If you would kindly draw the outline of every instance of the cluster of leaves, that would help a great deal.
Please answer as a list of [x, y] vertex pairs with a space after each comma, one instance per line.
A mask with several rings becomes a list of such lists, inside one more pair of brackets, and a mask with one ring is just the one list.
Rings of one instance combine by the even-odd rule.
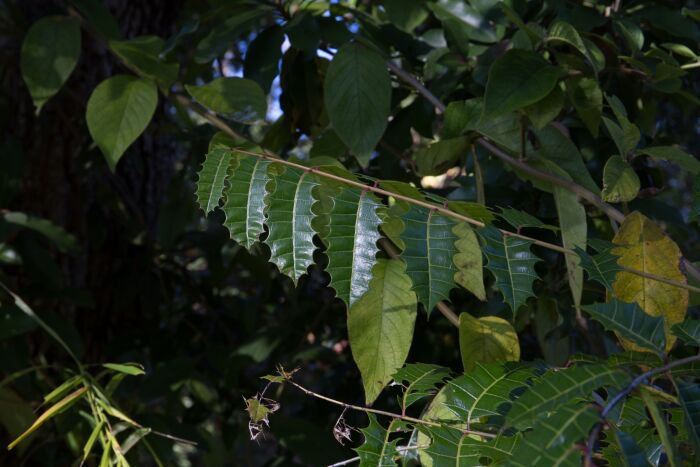
[[[700, 162], [677, 144], [691, 144], [659, 108], [697, 116], [698, 10], [676, 10], [650, 2], [606, 5], [558, 2], [389, 0], [382, 2], [240, 2], [215, 9], [185, 25], [168, 40], [149, 35], [122, 41], [110, 17], [89, 2], [75, 2], [75, 16], [42, 18], [31, 27], [23, 42], [22, 73], [38, 113], [67, 81], [80, 57], [82, 20], [133, 75], [121, 74], [104, 79], [92, 92], [86, 106], [86, 127], [112, 172], [152, 120], [161, 98], [188, 127], [207, 122], [222, 131], [213, 136], [198, 176], [197, 201], [205, 213], [216, 212], [236, 243], [269, 259], [295, 286], [326, 271], [330, 287], [347, 308], [347, 332], [352, 356], [360, 372], [367, 404], [374, 404], [392, 382], [404, 387], [400, 409], [385, 428], [372, 414], [358, 453], [362, 465], [394, 465], [397, 459], [416, 459], [427, 465], [576, 465], [582, 457], [601, 457], [613, 465], [659, 464], [682, 465], [700, 453], [696, 357], [687, 357], [700, 340], [698, 322], [686, 316], [698, 289], [684, 273], [699, 274], [673, 238], [698, 241], [690, 226], [700, 215]], [[453, 379], [444, 367], [407, 363], [421, 305], [431, 317], [436, 308], [458, 328], [458, 344], [464, 374]], [[70, 237], [31, 217], [9, 212], [4, 221], [52, 237], [60, 249], [70, 249]], [[262, 397], [247, 399], [247, 407], [257, 430], [279, 406]], [[226, 52], [243, 37], [248, 37], [238, 77], [226, 72]], [[268, 125], [268, 93], [275, 99], [275, 77], [279, 76], [281, 115]], [[431, 395], [433, 399], [418, 417], [406, 416], [408, 408]], [[175, 59], [184, 48], [193, 64]], [[691, 187], [689, 196], [668, 187]], [[290, 380], [285, 372], [273, 382]]]

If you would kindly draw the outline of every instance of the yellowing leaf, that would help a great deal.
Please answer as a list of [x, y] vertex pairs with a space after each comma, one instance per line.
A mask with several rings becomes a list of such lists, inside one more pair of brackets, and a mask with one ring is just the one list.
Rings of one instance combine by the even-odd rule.
[[454, 276], [455, 282], [468, 290], [481, 300], [485, 300], [485, 293], [483, 275], [482, 255], [480, 246], [476, 234], [468, 224], [464, 223], [459, 223], [451, 230], [458, 238], [455, 242], [455, 246], [459, 252], [454, 256], [453, 260], [458, 269]]
[[[613, 253], [619, 256], [618, 264], [625, 267], [638, 270], [680, 282], [686, 283], [686, 279], [679, 267], [681, 253], [677, 245], [655, 224], [638, 211], [627, 216], [613, 240], [615, 244], [620, 246], [614, 249]], [[688, 305], [688, 290], [623, 271], [618, 273], [613, 289], [615, 296], [624, 301], [638, 303], [645, 312], [653, 316], [663, 316], [665, 321], [666, 345], [667, 350], [671, 348], [676, 338], [670, 331], [671, 326], [684, 320]], [[623, 346], [629, 350], [642, 350], [628, 341], [623, 341]]]
[[512, 325], [507, 321], [499, 317], [491, 316], [476, 318], [467, 313], [460, 314], [459, 333], [460, 351], [464, 367], [466, 372], [472, 370], [478, 362], [490, 362], [517, 361], [521, 358], [518, 337]]

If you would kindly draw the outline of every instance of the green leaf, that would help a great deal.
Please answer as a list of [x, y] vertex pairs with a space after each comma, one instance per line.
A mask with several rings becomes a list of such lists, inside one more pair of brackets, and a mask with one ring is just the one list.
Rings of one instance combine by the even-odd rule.
[[[266, 223], [270, 231], [264, 242], [268, 245], [271, 251], [270, 261], [276, 264], [280, 272], [291, 277], [295, 284], [313, 262], [313, 253], [317, 247], [313, 244], [314, 231], [312, 224], [314, 199], [311, 191], [319, 184], [316, 176], [305, 170], [272, 163], [267, 170], [271, 180], [267, 185], [266, 210]], [[254, 209], [252, 213], [252, 234], [259, 230], [258, 219]]]
[[422, 0], [385, 0], [383, 6], [390, 23], [403, 30], [410, 33], [427, 18], [428, 14], [425, 4]]
[[550, 27], [547, 39], [548, 42], [563, 43], [574, 48], [582, 54], [588, 61], [596, 74], [601, 70], [602, 66], [596, 59], [594, 54], [592, 54], [586, 42], [572, 25], [563, 21], [555, 21]]
[[603, 107], [603, 94], [597, 82], [594, 78], [582, 77], [574, 77], [566, 80], [566, 87], [568, 95], [581, 120], [594, 138], [598, 137]]
[[630, 152], [635, 149], [640, 138], [640, 130], [626, 118], [618, 118], [619, 124], [606, 117], [602, 117], [603, 122], [608, 130], [610, 136], [615, 143], [621, 155], [626, 155]]
[[441, 135], [443, 139], [447, 139], [459, 137], [464, 130], [469, 130], [477, 128], [483, 109], [483, 104], [482, 99], [476, 99], [461, 101], [453, 101], [448, 104], [443, 117], [443, 126]]
[[554, 226], [549, 226], [547, 225], [539, 219], [526, 212], [512, 208], [499, 208], [501, 212], [496, 215], [504, 220], [514, 228], [518, 230], [531, 227], [549, 229], [555, 231], [558, 229]]
[[87, 459], [90, 454], [95, 443], [105, 424], [104, 419], [98, 423], [96, 423], [90, 435], [83, 448], [83, 453], [82, 460], [83, 462]]
[[92, 138], [103, 153], [111, 170], [115, 171], [117, 163], [125, 151], [140, 135], [148, 125], [156, 109], [158, 98], [158, 90], [152, 81], [125, 75], [116, 75], [104, 81], [97, 86], [90, 97], [87, 104], [87, 125]]
[[700, 174], [694, 178], [692, 185], [692, 197], [689, 218], [688, 217], [689, 222], [693, 222], [700, 223]]
[[68, 392], [72, 390], [79, 385], [83, 383], [83, 377], [80, 375], [75, 375], [65, 381], [49, 393], [44, 396], [43, 401], [44, 404], [51, 403], [65, 396]]
[[588, 273], [589, 279], [596, 281], [608, 289], [612, 291], [612, 286], [617, 277], [617, 273], [623, 270], [621, 266], [617, 263], [618, 257], [612, 253], [614, 246], [612, 243], [607, 243], [593, 242], [594, 239], [589, 239], [590, 245], [599, 247], [598, 253], [594, 255], [589, 254], [581, 248], [575, 248], [576, 253], [578, 254], [581, 260], [581, 267]]
[[459, 137], [458, 138], [446, 139], [432, 143], [429, 147], [419, 150], [415, 153], [414, 158], [419, 174], [424, 176], [441, 174], [460, 163], [460, 159], [464, 158], [469, 146], [469, 141], [467, 138]]
[[[481, 441], [472, 437], [465, 435], [459, 430], [447, 427], [418, 426], [420, 431], [430, 437], [431, 441], [430, 446], [420, 451], [430, 459], [432, 467], [450, 467], [492, 465], [504, 465], [511, 457], [513, 450], [520, 440], [520, 435], [508, 436], [500, 435], [496, 438], [488, 441]], [[482, 463], [483, 458], [490, 461], [486, 464]]]
[[76, 65], [80, 54], [81, 46], [81, 39], [80, 24], [77, 18], [61, 16], [52, 16], [39, 19], [29, 29], [22, 44], [20, 60], [20, 64], [23, 78], [28, 88], [35, 106], [38, 113], [46, 102], [57, 93], [70, 76]]
[[543, 417], [548, 412], [576, 398], [589, 396], [590, 392], [600, 387], [613, 384], [617, 386], [623, 385], [628, 379], [627, 374], [618, 369], [612, 368], [604, 364], [596, 364], [592, 365], [581, 365], [560, 370], [553, 370], [541, 377], [520, 397], [515, 401], [507, 416], [507, 425], [522, 429], [532, 426], [537, 418]]
[[244, 68], [244, 77], [258, 83], [264, 92], [268, 92], [274, 79], [279, 73], [279, 62], [282, 55], [282, 45], [285, 39], [284, 30], [279, 26], [275, 24], [259, 33], [250, 43], [248, 50], [245, 55]]
[[486, 300], [486, 294], [484, 286], [482, 258], [482, 254], [477, 235], [471, 227], [466, 223], [462, 222], [454, 226], [452, 231], [458, 239], [453, 243], [458, 253], [452, 258], [457, 270], [454, 276], [454, 281], [458, 284], [471, 292], [482, 301]]
[[684, 322], [673, 325], [671, 329], [672, 334], [676, 336], [685, 343], [692, 346], [700, 347], [700, 320], [687, 319]]
[[664, 331], [664, 321], [662, 317], [648, 315], [635, 303], [626, 303], [613, 299], [607, 303], [597, 303], [581, 307], [586, 311], [596, 320], [600, 322], [607, 330], [615, 332], [618, 336], [631, 341], [643, 348], [651, 350], [659, 354], [663, 354], [666, 341]]
[[513, 363], [501, 363], [477, 363], [472, 370], [459, 377], [448, 382], [445, 400], [445, 405], [458, 416], [460, 421], [468, 425], [478, 422], [482, 417], [499, 418], [508, 412], [513, 400], [527, 387], [529, 380], [535, 376], [535, 368]]
[[143, 365], [136, 363], [119, 364], [117, 363], [104, 363], [102, 366], [108, 369], [118, 372], [133, 376], [144, 375], [145, 373]]
[[487, 268], [492, 272], [496, 279], [496, 286], [503, 295], [506, 302], [514, 313], [526, 302], [529, 297], [534, 296], [532, 285], [537, 276], [534, 266], [539, 260], [530, 250], [532, 241], [510, 236], [504, 236], [499, 230], [492, 226], [486, 226], [478, 231], [484, 242], [484, 253], [487, 258]]
[[437, 18], [443, 23], [443, 28], [448, 29], [452, 28], [461, 30], [465, 39], [469, 39], [482, 43], [493, 43], [501, 39], [505, 31], [504, 26], [496, 22], [491, 19], [493, 14], [499, 10], [495, 8], [495, 3], [488, 2], [482, 3], [465, 3], [459, 0], [440, 0], [434, 3], [428, 2], [426, 4]]
[[484, 119], [517, 110], [534, 103], [546, 97], [554, 88], [560, 75], [560, 70], [545, 60], [539, 55], [533, 52], [522, 50], [514, 49], [507, 52], [495, 61], [490, 70], [485, 94], [484, 113]]
[[628, 467], [650, 466], [650, 464], [644, 451], [635, 440], [633, 436], [623, 431], [618, 431], [614, 432], [622, 462]]
[[379, 424], [375, 415], [371, 413], [367, 413], [370, 425], [360, 430], [364, 436], [364, 443], [359, 447], [355, 449], [360, 459], [360, 467], [393, 467], [397, 465], [394, 459], [398, 439], [389, 440], [389, 435], [393, 432], [392, 428], [398, 422], [395, 420], [391, 422], [387, 430]]
[[539, 130], [545, 127], [559, 115], [563, 108], [565, 103], [565, 95], [560, 87], [555, 86], [553, 90], [543, 99], [535, 103], [525, 107], [524, 110], [534, 128]]
[[408, 364], [398, 370], [393, 376], [395, 382], [404, 386], [402, 401], [402, 408], [404, 411], [410, 406], [416, 402], [426, 397], [433, 395], [437, 392], [437, 386], [443, 383], [449, 377], [450, 369], [436, 365], [420, 363], [414, 364]]
[[581, 449], [576, 449], [574, 445], [580, 441], [587, 438], [593, 425], [600, 420], [598, 412], [591, 406], [587, 404], [569, 404], [558, 408], [551, 416], [537, 421], [531, 430], [526, 433], [513, 451], [511, 465], [547, 467], [554, 466], [580, 466], [582, 458]]
[[700, 386], [696, 384], [674, 380], [674, 384], [677, 390], [679, 402], [683, 411], [685, 425], [690, 438], [691, 443], [696, 453], [700, 452]]
[[393, 376], [404, 364], [412, 342], [417, 308], [416, 295], [410, 291], [410, 279], [405, 273], [405, 266], [401, 261], [380, 259], [372, 270], [372, 277], [367, 292], [349, 307], [347, 323], [349, 339], [353, 357], [361, 373], [367, 405], [373, 403], [387, 384], [391, 381]]
[[229, 149], [219, 147], [210, 151], [207, 155], [198, 174], [198, 178], [196, 192], [197, 201], [201, 209], [207, 214], [217, 208], [224, 191], [225, 183], [231, 163], [233, 154]]
[[700, 161], [677, 146], [658, 146], [656, 147], [649, 147], [637, 150], [637, 153], [646, 155], [654, 159], [661, 159], [676, 164], [684, 170], [694, 175], [700, 174]]
[[636, 198], [640, 188], [640, 180], [635, 172], [620, 155], [616, 155], [609, 158], [605, 165], [603, 177], [603, 184], [602, 197], [604, 201], [616, 203], [630, 201]]
[[359, 43], [350, 43], [343, 46], [334, 57], [326, 73], [324, 88], [325, 104], [331, 124], [340, 138], [359, 159], [362, 165], [366, 165], [375, 146], [379, 141], [387, 125], [387, 120], [390, 114], [391, 86], [390, 77], [383, 59], [378, 53]]
[[265, 199], [267, 195], [267, 185], [270, 180], [268, 173], [270, 161], [255, 157], [247, 157], [240, 155], [238, 159], [238, 165], [228, 177], [228, 187], [225, 191], [225, 202], [222, 208], [226, 217], [223, 225], [228, 228], [232, 239], [249, 249], [257, 241], [264, 232], [265, 212]]
[[74, 5], [82, 16], [98, 35], [108, 40], [119, 39], [121, 34], [119, 25], [114, 17], [109, 10], [101, 0], [70, 0], [70, 3]]
[[248, 124], [265, 119], [267, 108], [267, 102], [265, 93], [257, 83], [248, 79], [232, 77], [222, 77], [200, 86], [184, 85], [187, 92], [201, 104], [216, 113], [241, 123]]
[[366, 292], [372, 276], [372, 269], [376, 262], [377, 242], [381, 236], [378, 231], [381, 221], [377, 211], [382, 207], [381, 202], [370, 192], [354, 188], [345, 188], [332, 198], [332, 206], [328, 220], [329, 229], [326, 235], [320, 234], [327, 245], [326, 254], [330, 260], [326, 270], [331, 278], [329, 286], [334, 288], [338, 297], [350, 306]]
[[115, 41], [113, 40], [109, 42], [110, 47], [119, 58], [129, 67], [136, 70], [141, 76], [155, 80], [160, 86], [166, 90], [174, 83], [178, 76], [179, 66], [177, 63], [166, 63], [158, 57], [165, 44], [164, 40], [156, 36], [143, 36], [125, 41]]
[[633, 54], [639, 51], [643, 48], [645, 38], [643, 32], [638, 24], [632, 21], [622, 19], [624, 20], [613, 20], [613, 29], [617, 34], [621, 36], [627, 45], [627, 46]]
[[416, 293], [419, 301], [425, 305], [429, 314], [440, 300], [448, 300], [450, 290], [455, 287], [455, 276], [459, 271], [454, 263], [453, 258], [458, 252], [455, 246], [458, 237], [453, 233], [453, 229], [457, 224], [454, 220], [428, 208], [411, 205], [401, 217], [404, 228], [400, 235], [401, 240], [405, 247], [400, 256], [407, 266], [406, 271], [412, 282], [412, 288]]
[[61, 227], [47, 220], [27, 215], [21, 212], [7, 212], [1, 217], [5, 222], [38, 232], [44, 236], [54, 244], [61, 252], [68, 253], [75, 253], [81, 250], [76, 238]]
[[662, 410], [658, 402], [656, 401], [652, 392], [646, 389], [642, 388], [641, 392], [641, 396], [644, 401], [653, 421], [663, 445], [670, 467], [681, 467], [682, 463], [678, 449], [665, 414]]
[[465, 312], [459, 315], [459, 336], [460, 352], [465, 372], [469, 372], [479, 363], [511, 361], [520, 361], [520, 347], [516, 331], [508, 321], [495, 316], [488, 316], [476, 318]]

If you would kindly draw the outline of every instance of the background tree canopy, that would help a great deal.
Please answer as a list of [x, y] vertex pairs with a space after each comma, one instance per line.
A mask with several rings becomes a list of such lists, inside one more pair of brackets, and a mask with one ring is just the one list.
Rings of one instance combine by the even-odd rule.
[[0, 3], [0, 408], [0, 465], [430, 465], [669, 465], [695, 465], [700, 457], [700, 262], [700, 99], [700, 6], [694, 1], [435, 0], [273, 1], [8, 0]]

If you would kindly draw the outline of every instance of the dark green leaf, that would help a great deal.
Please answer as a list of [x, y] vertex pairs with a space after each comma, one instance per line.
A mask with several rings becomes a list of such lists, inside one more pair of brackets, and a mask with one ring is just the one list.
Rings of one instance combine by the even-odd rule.
[[165, 42], [160, 38], [156, 36], [144, 36], [126, 41], [110, 41], [109, 45], [117, 56], [123, 60], [129, 67], [136, 70], [140, 75], [157, 81], [160, 86], [167, 90], [173, 83], [177, 79], [179, 67], [178, 63], [166, 63], [160, 59], [160, 53], [164, 46]]
[[389, 436], [396, 421], [392, 421], [387, 430], [377, 421], [376, 416], [371, 413], [367, 413], [370, 425], [360, 430], [364, 436], [364, 443], [359, 447], [355, 449], [360, 459], [360, 467], [393, 467], [397, 465], [394, 459], [398, 439], [389, 440]]
[[394, 381], [404, 386], [404, 390], [402, 398], [402, 406], [404, 410], [417, 401], [435, 394], [437, 391], [437, 386], [445, 382], [451, 371], [447, 368], [435, 365], [419, 363], [408, 364], [398, 370], [393, 376]]
[[217, 113], [242, 123], [251, 123], [265, 118], [267, 106], [266, 96], [264, 92], [256, 82], [247, 79], [231, 77], [225, 77], [216, 79], [202, 86], [196, 86], [186, 85], [185, 87], [188, 93], [204, 106]]
[[219, 147], [214, 149], [207, 154], [198, 175], [197, 187], [196, 191], [197, 201], [201, 209], [207, 214], [218, 207], [224, 190], [225, 184], [232, 158], [232, 152], [226, 148]]
[[602, 243], [593, 241], [594, 239], [589, 239], [589, 244], [597, 248], [598, 253], [591, 255], [580, 248], [574, 249], [581, 259], [581, 265], [588, 274], [589, 280], [596, 281], [608, 289], [612, 291], [612, 285], [616, 279], [617, 273], [622, 271], [622, 267], [617, 263], [618, 257], [613, 254], [614, 245], [608, 242]]
[[61, 252], [68, 253], [75, 253], [81, 250], [76, 238], [61, 227], [47, 220], [27, 215], [21, 212], [7, 212], [1, 217], [5, 222], [38, 232], [44, 236], [54, 244]]
[[618, 155], [610, 157], [607, 162], [604, 169], [602, 197], [604, 201], [616, 203], [623, 202], [628, 202], [636, 198], [640, 188], [640, 182], [639, 178], [635, 172], [623, 158]]
[[593, 136], [594, 138], [598, 137], [600, 123], [602, 114], [603, 104], [603, 94], [597, 82], [594, 78], [580, 77], [566, 79], [566, 86], [569, 97], [580, 118]]
[[433, 143], [428, 147], [417, 151], [414, 156], [419, 175], [435, 175], [440, 174], [457, 165], [466, 157], [469, 146], [469, 141], [465, 138], [454, 138], [437, 141]]
[[686, 321], [673, 325], [671, 329], [671, 332], [685, 343], [692, 346], [700, 347], [700, 320], [688, 319]]
[[661, 159], [676, 164], [684, 170], [694, 175], [700, 174], [700, 161], [693, 156], [684, 151], [677, 146], [657, 146], [655, 147], [649, 147], [637, 150], [637, 153], [647, 155], [654, 159]]

